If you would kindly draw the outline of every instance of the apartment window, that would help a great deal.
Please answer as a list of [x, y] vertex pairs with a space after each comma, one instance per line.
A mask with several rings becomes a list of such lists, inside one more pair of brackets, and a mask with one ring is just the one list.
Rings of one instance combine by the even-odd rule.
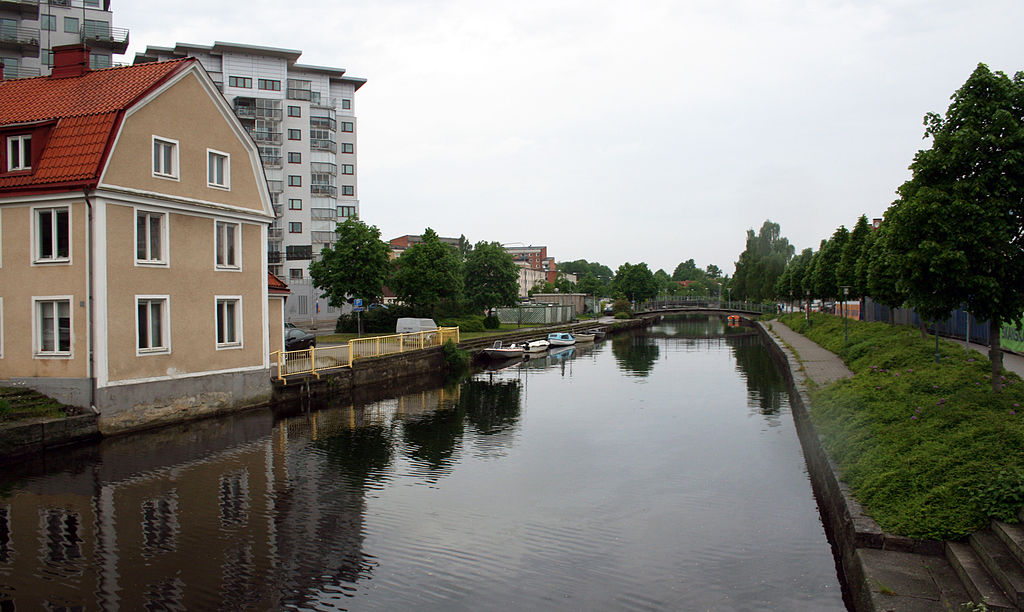
[[341, 143], [341, 153], [352, 154], [354, 153], [354, 143]]
[[240, 228], [239, 224], [220, 221], [216, 221], [216, 268], [229, 268], [236, 269], [240, 267], [238, 261], [238, 253], [240, 250]]
[[70, 216], [68, 207], [55, 207], [51, 208], [39, 208], [35, 210], [36, 233], [36, 262], [68, 261], [70, 257]]
[[137, 354], [165, 353], [169, 352], [170, 346], [168, 328], [169, 317], [168, 296], [137, 296], [136, 300], [137, 326]]
[[289, 233], [302, 233], [302, 222], [289, 222], [288, 226], [289, 230]]
[[341, 122], [341, 132], [354, 132], [354, 122]]
[[297, 106], [289, 105], [287, 111], [289, 117], [301, 117], [301, 107]]
[[24, 134], [22, 135], [11, 136], [7, 138], [7, 170], [12, 171], [31, 170], [31, 135]]
[[289, 140], [301, 140], [301, 129], [288, 129], [287, 134]]
[[301, 163], [301, 152], [288, 152], [288, 163]]
[[301, 187], [302, 183], [301, 176], [297, 175], [288, 175], [288, 185], [295, 187]]
[[208, 149], [208, 186], [226, 189], [230, 189], [229, 180], [229, 154]]
[[302, 210], [302, 199], [289, 199], [289, 210]]
[[76, 17], [67, 17], [67, 16], [63, 18], [64, 30], [65, 33], [70, 33], [79, 34], [79, 19]]
[[41, 14], [40, 17], [40, 30], [47, 31], [56, 31], [56, 26], [57, 20], [55, 15]]
[[351, 109], [351, 99], [343, 99], [345, 98], [341, 99], [341, 103], [342, 109], [348, 110]]
[[217, 348], [241, 347], [240, 319], [241, 315], [241, 297], [234, 296], [230, 297], [216, 297], [216, 323], [217, 329], [216, 336]]
[[348, 164], [343, 164], [341, 167], [341, 173], [344, 175], [354, 175], [354, 165]]
[[260, 90], [279, 91], [281, 90], [281, 80], [258, 79], [258, 87]]
[[71, 337], [70, 296], [63, 296], [56, 298], [34, 298], [35, 332], [35, 354], [39, 356], [71, 356]]
[[102, 20], [98, 20], [84, 19], [83, 24], [83, 35], [87, 38], [96, 38], [111, 39], [111, 28], [110, 23]]
[[229, 87], [246, 88], [252, 88], [252, 79], [249, 77], [229, 76]]
[[342, 195], [347, 196], [354, 196], [354, 185], [342, 185], [341, 187], [342, 191]]
[[303, 271], [300, 267], [300, 269], [289, 269], [289, 279], [294, 280], [303, 278]]
[[158, 177], [178, 179], [178, 145], [177, 141], [157, 137], [153, 137], [153, 174]]
[[3, 77], [6, 79], [12, 79], [20, 77], [20, 65], [19, 58], [15, 57], [0, 57], [0, 60], [3, 64]]
[[[48, 66], [53, 66], [53, 51], [46, 49], [40, 49], [40, 60], [41, 64]], [[8, 61], [5, 58], [4, 62]]]
[[340, 217], [347, 218], [356, 216], [356, 207], [352, 206], [338, 206], [338, 216]]
[[100, 6], [100, 0], [84, 0], [84, 6], [86, 7], [95, 8], [99, 8]]
[[166, 243], [166, 214], [144, 211], [136, 211], [136, 263], [161, 264], [166, 262], [164, 247]]
[[90, 53], [90, 69], [95, 70], [112, 67], [111, 56], [103, 53]]

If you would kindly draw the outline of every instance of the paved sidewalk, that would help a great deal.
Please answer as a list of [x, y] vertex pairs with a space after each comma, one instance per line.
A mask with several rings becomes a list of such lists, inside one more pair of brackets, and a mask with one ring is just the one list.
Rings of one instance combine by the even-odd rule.
[[836, 380], [853, 377], [853, 373], [838, 356], [817, 344], [801, 334], [794, 331], [778, 320], [772, 320], [770, 331], [780, 338], [795, 351], [804, 369], [806, 376], [820, 386], [826, 385]]

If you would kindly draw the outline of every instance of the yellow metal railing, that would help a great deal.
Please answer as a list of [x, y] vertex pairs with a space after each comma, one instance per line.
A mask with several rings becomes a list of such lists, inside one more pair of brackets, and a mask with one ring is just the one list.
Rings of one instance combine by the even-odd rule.
[[271, 358], [277, 365], [276, 379], [287, 382], [288, 377], [311, 375], [318, 377], [325, 371], [351, 366], [356, 359], [370, 358], [440, 346], [450, 339], [458, 344], [460, 338], [458, 326], [420, 332], [354, 339], [343, 345], [320, 347], [291, 351], [276, 351], [271, 354]]

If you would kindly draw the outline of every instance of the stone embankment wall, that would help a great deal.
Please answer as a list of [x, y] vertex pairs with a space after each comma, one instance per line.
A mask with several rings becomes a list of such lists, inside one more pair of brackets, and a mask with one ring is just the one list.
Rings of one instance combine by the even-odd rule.
[[0, 461], [18, 458], [42, 452], [48, 449], [100, 438], [97, 415], [88, 414], [63, 418], [43, 419], [29, 423], [16, 423], [0, 427]]

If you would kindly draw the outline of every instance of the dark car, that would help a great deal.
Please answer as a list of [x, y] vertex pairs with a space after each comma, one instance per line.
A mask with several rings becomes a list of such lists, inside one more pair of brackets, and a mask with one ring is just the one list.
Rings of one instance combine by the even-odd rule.
[[316, 336], [301, 329], [297, 328], [287, 328], [285, 336], [285, 351], [301, 350], [316, 346]]

